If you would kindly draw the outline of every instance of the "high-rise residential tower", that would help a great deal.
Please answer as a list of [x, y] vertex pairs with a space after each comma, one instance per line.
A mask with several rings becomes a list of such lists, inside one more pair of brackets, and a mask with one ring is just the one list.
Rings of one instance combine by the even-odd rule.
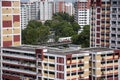
[[40, 7], [40, 10], [39, 8], [40, 12], [40, 17], [39, 15], [40, 19], [39, 20], [43, 22], [47, 20], [51, 20], [52, 19], [53, 11], [53, 0], [40, 0], [40, 5], [39, 3]]
[[111, 7], [110, 11], [111, 9], [110, 13], [111, 11], [110, 18], [110, 48], [120, 49], [120, 0], [111, 0]]
[[76, 0], [75, 5], [75, 20], [81, 27], [81, 28], [85, 25], [89, 25], [89, 21], [90, 13], [89, 15], [90, 9], [90, 0]]
[[0, 19], [1, 17], [0, 22], [0, 46], [3, 47], [13, 46], [17, 46], [21, 45], [21, 21], [20, 14], [21, 16], [20, 11], [20, 0], [0, 0]]
[[31, 19], [31, 3], [21, 3], [21, 28], [24, 29], [26, 28], [28, 23]]
[[66, 1], [65, 6], [65, 12], [69, 14], [71, 17], [74, 13], [74, 7], [73, 3], [69, 2], [68, 4]]
[[91, 16], [90, 20], [91, 18], [90, 23], [90, 47], [109, 47], [110, 44], [109, 43], [110, 35], [109, 37], [110, 33], [110, 6], [111, 2], [110, 1], [112, 0], [91, 0], [91, 14], [90, 18]]
[[55, 1], [54, 2], [54, 13], [59, 12], [65, 12], [65, 7], [64, 9], [65, 5], [65, 0], [57, 0]]

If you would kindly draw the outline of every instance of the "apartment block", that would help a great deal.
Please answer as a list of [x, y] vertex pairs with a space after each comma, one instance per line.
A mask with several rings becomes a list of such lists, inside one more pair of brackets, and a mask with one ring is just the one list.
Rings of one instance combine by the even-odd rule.
[[41, 18], [39, 20], [43, 22], [45, 22], [47, 20], [51, 20], [52, 19], [53, 11], [53, 0], [40, 0], [40, 5], [39, 3], [40, 7], [40, 14], [39, 18]]
[[110, 40], [109, 42], [110, 36], [110, 12], [111, 0], [92, 0], [91, 3], [91, 18], [90, 27], [91, 25], [90, 30], [90, 47], [108, 47], [111, 45], [109, 44]]
[[21, 3], [21, 25], [22, 29], [24, 29], [28, 26], [27, 25], [30, 20], [37, 20], [43, 22], [45, 22], [47, 20], [51, 20], [52, 19], [53, 11], [53, 0], [33, 0], [35, 1], [31, 0], [25, 3]]
[[111, 0], [111, 7], [110, 11], [111, 9], [110, 20], [110, 48], [119, 49], [120, 49], [120, 5], [119, 7], [120, 3], [120, 0]]
[[0, 19], [1, 17], [0, 22], [0, 31], [1, 29], [0, 34], [0, 45], [1, 47], [12, 46], [17, 46], [21, 45], [21, 21], [20, 14], [21, 16], [20, 11], [20, 0], [0, 0]]
[[31, 3], [21, 3], [21, 28], [22, 30], [26, 28], [28, 24], [28, 23], [31, 19]]
[[54, 1], [54, 13], [59, 12], [65, 12], [65, 0], [56, 0], [58, 1]]
[[74, 7], [75, 5], [75, 12], [74, 17], [75, 15], [75, 20], [81, 27], [82, 29], [84, 25], [89, 25], [90, 23], [89, 24], [90, 20], [90, 13], [89, 15], [90, 11], [90, 0], [76, 0], [75, 3]]
[[14, 47], [10, 47], [2, 48], [2, 67], [1, 65], [2, 73], [2, 79], [4, 80], [8, 79], [13, 80], [53, 80], [99, 80], [103, 79], [108, 80], [118, 80], [119, 75], [118, 74], [119, 67], [118, 66], [120, 50], [116, 50], [104, 48], [95, 48], [77, 49], [72, 49], [68, 48], [66, 49], [62, 49], [50, 47], [27, 45], [21, 45], [23, 46]]
[[69, 14], [70, 16], [74, 15], [74, 10], [75, 12], [74, 7], [73, 3], [69, 2], [68, 4], [66, 1], [65, 6], [65, 12]]
[[115, 50], [106, 50], [108, 51], [104, 50], [106, 51], [100, 51], [89, 54], [91, 55], [90, 58], [90, 80], [119, 80], [118, 77], [119, 76], [120, 76], [119, 74], [118, 76], [119, 69], [118, 64], [119, 66], [119, 51], [117, 50], [113, 51]]

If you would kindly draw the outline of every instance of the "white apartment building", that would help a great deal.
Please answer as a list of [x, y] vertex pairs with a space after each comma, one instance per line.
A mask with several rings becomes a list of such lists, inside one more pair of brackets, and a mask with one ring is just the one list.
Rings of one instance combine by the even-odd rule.
[[89, 15], [90, 11], [89, 8], [90, 10], [90, 0], [77, 0], [75, 3], [75, 20], [81, 27], [81, 28], [85, 25], [89, 25], [89, 21], [90, 13]]
[[24, 29], [27, 27], [28, 21], [32, 20], [31, 19], [31, 3], [21, 3], [21, 28]]
[[41, 0], [39, 6], [40, 4], [40, 17], [39, 15], [40, 19], [39, 20], [43, 22], [47, 20], [51, 20], [52, 19], [53, 11], [53, 0]]
[[73, 3], [72, 3], [68, 2], [70, 3], [65, 3], [65, 12], [72, 16], [74, 13], [74, 7]]
[[21, 3], [21, 23], [22, 29], [25, 29], [26, 28], [29, 21], [32, 20], [39, 20], [43, 22], [45, 22], [47, 20], [51, 20], [52, 19], [53, 11], [53, 1], [51, 0], [43, 0], [45, 1], [41, 0], [30, 1], [32, 0], [28, 1], [27, 3]]

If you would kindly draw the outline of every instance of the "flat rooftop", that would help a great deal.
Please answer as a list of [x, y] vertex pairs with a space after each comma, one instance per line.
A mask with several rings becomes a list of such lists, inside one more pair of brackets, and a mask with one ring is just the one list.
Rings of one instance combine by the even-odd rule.
[[75, 48], [64, 48], [62, 49], [54, 47], [41, 46], [35, 45], [21, 45], [23, 46], [11, 47], [6, 47], [3, 49], [11, 49], [16, 50], [29, 51], [34, 52], [36, 48], [37, 49], [47, 49], [47, 52], [51, 54], [55, 54], [64, 55], [71, 54], [75, 54], [82, 53], [80, 54], [92, 52], [96, 52], [109, 51], [114, 49], [104, 48], [83, 48], [79, 49]]

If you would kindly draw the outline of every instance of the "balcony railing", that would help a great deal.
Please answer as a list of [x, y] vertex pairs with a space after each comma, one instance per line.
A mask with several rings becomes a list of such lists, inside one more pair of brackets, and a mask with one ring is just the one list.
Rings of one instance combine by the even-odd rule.
[[8, 53], [4, 53], [3, 56], [15, 57], [19, 58], [23, 58], [32, 60], [36, 60], [36, 57], [27, 56], [23, 55], [13, 54]]
[[3, 63], [13, 64], [23, 66], [36, 67], [35, 64], [28, 63], [24, 63], [16, 61], [3, 60]]
[[27, 70], [18, 69], [12, 68], [4, 67], [1, 69], [6, 70], [16, 72], [23, 73], [36, 75], [36, 72], [31, 71]]

